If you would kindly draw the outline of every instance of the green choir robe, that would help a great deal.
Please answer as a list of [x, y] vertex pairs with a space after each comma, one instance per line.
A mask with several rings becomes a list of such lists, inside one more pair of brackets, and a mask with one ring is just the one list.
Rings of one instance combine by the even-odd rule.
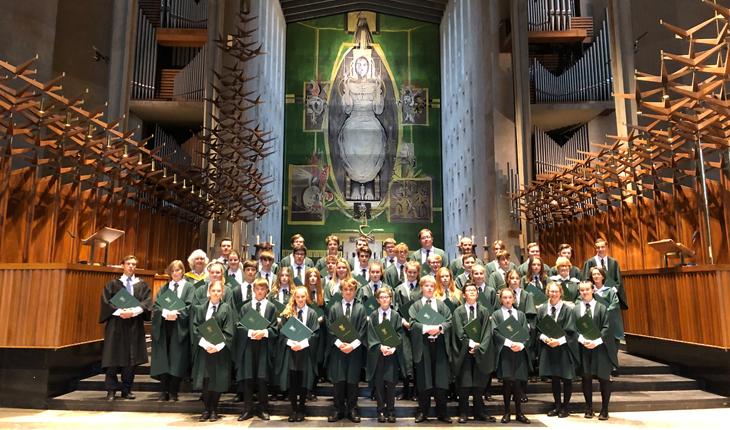
[[[572, 379], [576, 376], [575, 371], [579, 363], [579, 354], [577, 338], [578, 336], [575, 325], [575, 316], [573, 310], [573, 304], [563, 300], [561, 309], [558, 314], [556, 322], [566, 333], [566, 343], [555, 347], [551, 347], [538, 338], [542, 334], [538, 328], [536, 342], [538, 346], [539, 366], [539, 375], [542, 377], [558, 377], [566, 379]], [[539, 323], [544, 317], [549, 317], [551, 306], [549, 300], [538, 307], [536, 319]]]
[[[189, 376], [191, 358], [190, 323], [191, 305], [196, 288], [189, 282], [181, 279], [178, 288], [182, 288], [181, 299], [187, 305], [185, 309], [179, 311], [177, 319], [173, 321], [167, 321], [162, 316], [162, 309], [157, 302], [154, 303], [152, 315], [152, 328], [151, 332], [152, 342], [152, 352], [150, 372], [151, 377], [158, 379], [160, 375], [168, 374], [180, 378]], [[174, 326], [171, 332], [172, 336], [168, 340], [166, 327], [169, 323]], [[170, 290], [169, 282], [161, 288], [158, 295]]]
[[403, 352], [403, 343], [405, 335], [401, 317], [395, 310], [391, 308], [390, 317], [390, 323], [401, 340], [401, 344], [396, 347], [396, 352], [389, 356], [383, 356], [380, 350], [381, 341], [376, 331], [377, 326], [380, 324], [380, 317], [381, 307], [372, 312], [369, 316], [367, 327], [367, 354], [366, 381], [374, 381], [376, 372], [382, 374], [384, 382], [390, 382], [394, 383], [399, 379], [400, 375], [406, 374], [405, 359]]
[[210, 354], [198, 344], [201, 338], [199, 327], [205, 320], [209, 303], [206, 299], [204, 303], [193, 307], [191, 322], [192, 328], [191, 339], [193, 346], [192, 357], [193, 361], [192, 378], [194, 389], [199, 390], [203, 388], [204, 379], [209, 378], [208, 390], [218, 392], [226, 392], [230, 386], [233, 352], [235, 348], [234, 341], [235, 325], [237, 321], [236, 313], [227, 302], [221, 301], [216, 312], [213, 316], [216, 320], [224, 336], [225, 347], [215, 354]]
[[[496, 328], [505, 320], [500, 306], [492, 314], [492, 323], [495, 329], [493, 333], [493, 342], [496, 349], [496, 359], [497, 377], [501, 379], [526, 381], [531, 370], [531, 360], [529, 355], [530, 347], [530, 342], [529, 340], [524, 344], [525, 348], [518, 352], [513, 352], [511, 349], [504, 346], [505, 339]], [[525, 330], [529, 330], [528, 321], [524, 313], [513, 308], [513, 316], [517, 321]]]
[[[441, 325], [444, 331], [436, 338], [436, 357], [432, 357], [428, 344], [428, 335], [423, 334], [423, 325], [415, 319], [422, 307], [426, 306], [421, 298], [409, 308], [409, 320], [411, 325], [410, 334], [412, 352], [413, 368], [416, 378], [417, 390], [428, 390], [433, 388], [448, 389], [451, 378], [450, 360], [451, 352], [450, 346], [452, 327], [452, 316], [448, 306], [438, 299], [433, 298], [436, 302], [438, 311], [447, 320]], [[432, 361], [436, 362], [436, 375], [431, 374]]]
[[[606, 278], [604, 282], [606, 285], [610, 285], [616, 288], [621, 309], [628, 310], [628, 304], [622, 279], [620, 266], [617, 260], [611, 257], [605, 257], [606, 261]], [[597, 266], [596, 258], [590, 258], [584, 263], [582, 275], [582, 279], [592, 282], [590, 278], [589, 272], [591, 268]]]
[[357, 384], [360, 379], [361, 370], [365, 367], [367, 332], [367, 315], [364, 307], [354, 299], [351, 311], [350, 321], [357, 333], [357, 337], [360, 341], [361, 345], [348, 354], [343, 353], [335, 344], [337, 337], [331, 334], [330, 326], [339, 318], [344, 316], [344, 312], [342, 302], [334, 305], [330, 308], [327, 318], [327, 340], [328, 350], [326, 367], [328, 373], [328, 377], [332, 383], [345, 382], [349, 384]]
[[[272, 270], [274, 270], [274, 273], [278, 273], [278, 269], [281, 267], [293, 267], [293, 258], [292, 254], [289, 254], [276, 264], [276, 267], [272, 267]], [[305, 257], [304, 263], [304, 267], [302, 273], [306, 272], [306, 268], [314, 267], [315, 265], [313, 261], [310, 257]], [[296, 273], [293, 269], [292, 276], [296, 276]]]
[[601, 289], [594, 290], [594, 298], [605, 306], [606, 306], [608, 312], [610, 329], [615, 339], [624, 339], [624, 324], [622, 314], [622, 310], [620, 306], [620, 302], [616, 288], [605, 284]]
[[[239, 313], [243, 306], [251, 301], [254, 295], [253, 288], [253, 284], [245, 281], [243, 282], [245, 283], [233, 286], [230, 290], [230, 298], [232, 302], [230, 303], [240, 317], [244, 314]], [[243, 291], [246, 291], [246, 298], [244, 301], [243, 295]], [[225, 288], [228, 289], [228, 284]]]
[[[618, 368], [618, 363], [617, 348], [613, 334], [610, 328], [608, 313], [607, 308], [597, 300], [592, 309], [592, 318], [594, 323], [600, 330], [603, 343], [592, 350], [585, 347], [579, 344], [580, 358], [580, 367], [583, 374], [589, 374], [601, 379], [609, 379], [611, 372], [614, 368]], [[582, 301], [577, 301], [574, 308], [574, 317], [576, 321], [581, 317], [581, 308], [585, 306]]]
[[393, 286], [397, 286], [406, 281], [405, 268], [405, 263], [403, 263], [403, 273], [401, 277], [399, 268], [400, 264], [397, 260], [396, 263], [386, 269], [382, 280], [389, 285]]
[[506, 286], [506, 281], [504, 277], [501, 272], [497, 271], [491, 273], [487, 279], [486, 284], [495, 291], [497, 292]]
[[[301, 365], [301, 370], [303, 373], [303, 379], [302, 386], [307, 389], [311, 390], [317, 377], [317, 355], [319, 339], [319, 324], [318, 317], [314, 311], [308, 307], [304, 324], [314, 333], [309, 339], [309, 346], [299, 351], [293, 351], [290, 347], [286, 345], [287, 339], [283, 334], [278, 337], [277, 355], [275, 358], [277, 369], [275, 383], [281, 391], [285, 391], [289, 389], [289, 371], [295, 362]], [[288, 319], [282, 317], [279, 328], [283, 327]]]
[[[530, 272], [528, 265], [529, 263], [529, 259], [528, 259], [517, 268], [518, 272], [522, 277], [526, 276], [531, 273]], [[547, 277], [551, 271], [553, 269], [547, 264], [543, 263], [543, 276]]]
[[[581, 269], [576, 266], [571, 266], [571, 268], [569, 274], [569, 278], [583, 279], [582, 278], [582, 274]], [[554, 276], [559, 276], [558, 269], [557, 267], [552, 267], [550, 271], [549, 276], [551, 278]]]
[[[499, 265], [497, 260], [493, 260], [486, 264], [486, 274], [487, 278], [493, 273], [499, 269]], [[515, 269], [518, 267], [512, 262], [510, 262], [507, 271], [508, 272], [511, 270]]]
[[[268, 336], [259, 340], [249, 338], [247, 329], [237, 322], [236, 327], [234, 359], [236, 371], [236, 380], [240, 382], [249, 379], [262, 379], [269, 380], [273, 377], [276, 358], [276, 350], [278, 343], [279, 329], [277, 319], [277, 312], [275, 307], [271, 302], [267, 301], [264, 308], [264, 317], [269, 323], [267, 328]], [[255, 307], [250, 300], [241, 307], [239, 314], [242, 316]], [[253, 353], [258, 355], [258, 366], [254, 367]]]
[[578, 289], [580, 281], [577, 277], [573, 277], [571, 273], [571, 277], [564, 281], [559, 275], [555, 275], [550, 277], [550, 281], [560, 284], [562, 288], [562, 300], [568, 302], [575, 302], [579, 296]]
[[150, 321], [152, 307], [151, 291], [147, 284], [141, 280], [133, 285], [133, 295], [139, 302], [144, 312], [134, 317], [126, 319], [113, 315], [117, 308], [109, 302], [119, 290], [125, 287], [120, 279], [114, 279], [106, 284], [102, 293], [100, 301], [100, 308], [99, 323], [105, 323], [103, 348], [102, 353], [102, 368], [113, 367], [125, 367], [138, 365], [146, 363], [148, 358], [145, 340], [144, 321]]
[[[405, 305], [412, 300], [418, 300], [421, 296], [421, 292], [419, 287], [417, 281], [414, 281], [415, 288], [410, 288], [409, 283], [405, 282], [397, 286], [394, 291], [393, 307], [404, 320], [409, 321], [410, 319], [409, 315], [406, 311]], [[413, 367], [412, 348], [410, 334], [411, 329], [405, 329], [405, 335], [403, 338], [402, 352], [405, 365], [405, 376], [414, 376], [413, 371]]]
[[492, 343], [493, 326], [490, 318], [492, 310], [488, 309], [477, 302], [475, 305], [476, 319], [481, 322], [481, 334], [475, 354], [469, 353], [469, 338], [463, 327], [469, 323], [469, 304], [458, 306], [453, 312], [453, 326], [454, 332], [451, 344], [453, 361], [452, 366], [456, 384], [460, 388], [485, 387], [487, 380], [495, 368], [495, 350]]

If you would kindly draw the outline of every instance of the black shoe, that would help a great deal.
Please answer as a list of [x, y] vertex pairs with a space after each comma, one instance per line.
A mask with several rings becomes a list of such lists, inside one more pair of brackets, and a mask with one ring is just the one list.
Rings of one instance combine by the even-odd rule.
[[548, 417], [553, 417], [558, 416], [560, 412], [559, 413], [558, 409], [551, 409], [547, 414]]
[[113, 401], [115, 398], [115, 392], [113, 391], [107, 391], [106, 400], [109, 401]]
[[169, 401], [170, 399], [170, 394], [166, 392], [161, 392], [157, 400], [160, 401]]
[[521, 399], [521, 403], [527, 403], [529, 400], [528, 396], [525, 394], [523, 394]]
[[361, 422], [361, 418], [359, 414], [355, 411], [350, 411], [352, 412], [348, 413], [347, 417], [351, 422], [355, 423], [359, 423]]
[[501, 419], [501, 423], [503, 424], [507, 424], [510, 423], [511, 419], [509, 414], [505, 414]]
[[570, 416], [570, 414], [567, 410], [566, 408], [562, 408], [559, 412], [558, 417], [561, 418], [565, 418]]
[[286, 400], [286, 396], [282, 393], [280, 393], [276, 395], [276, 400], [277, 400], [281, 401]]
[[428, 421], [425, 415], [421, 412], [420, 412], [416, 415], [415, 419], [415, 423], [419, 423]]
[[232, 400], [233, 403], [239, 403], [243, 401], [243, 397], [242, 394], [239, 393], [238, 392]]
[[239, 421], [244, 421], [253, 418], [254, 414], [252, 412], [248, 411], [245, 411], [241, 413], [237, 419]]
[[209, 420], [210, 422], [214, 422], [220, 420], [220, 417], [216, 411], [212, 411], [214, 412], [211, 412]]
[[529, 424], [532, 422], [523, 414], [519, 414], [516, 416], [516, 420], [524, 424]]
[[204, 411], [200, 416], [198, 420], [200, 422], [206, 421], [211, 417], [211, 413], [207, 411]]
[[446, 423], [452, 423], [452, 418], [448, 416], [439, 416], [437, 417], [438, 421], [440, 421]]
[[469, 417], [461, 415], [463, 416], [459, 416], [458, 420], [456, 421], [459, 423], [466, 423], [468, 422], [468, 418]]
[[317, 401], [317, 397], [315, 393], [313, 392], [311, 392], [307, 394], [306, 399], [308, 401]]
[[378, 415], [377, 421], [380, 423], [385, 423], [387, 420], [384, 413], [380, 412]]
[[328, 422], [336, 422], [342, 420], [345, 416], [345, 414], [340, 412], [336, 412], [334, 413], [328, 417]]
[[594, 417], [594, 413], [592, 409], [589, 408], [588, 410], [587, 408], [584, 414], [584, 418], [588, 419], [592, 419]]
[[598, 419], [599, 420], [600, 420], [604, 421], [609, 419], [609, 416], [607, 411], [603, 411], [599, 414]]
[[387, 419], [388, 423], [394, 423], [396, 422], [396, 418], [395, 414], [390, 414]]
[[493, 400], [492, 396], [488, 394], [489, 395], [486, 395], [484, 399], [486, 401], [484, 402], [489, 402], [493, 401]]
[[122, 398], [129, 400], [133, 400], [137, 397], [131, 392], [127, 392], [129, 393], [122, 393]]
[[174, 401], [178, 401], [179, 400], [178, 393], [170, 393], [170, 400]]
[[296, 420], [296, 413], [291, 413], [293, 414], [290, 414], [287, 421], [290, 422], [295, 422]]
[[270, 416], [268, 412], [262, 411], [260, 411], [255, 415], [262, 420], [266, 421], [270, 420]]
[[398, 397], [397, 395], [397, 400], [409, 400], [410, 398], [410, 397], [407, 393], [403, 392], [401, 392], [401, 393]]
[[298, 412], [296, 415], [296, 421], [299, 422], [303, 422], [304, 420], [304, 413], [302, 412]]
[[613, 371], [612, 369], [611, 375], [612, 377], [616, 377], [620, 376], [619, 370], [618, 369], [614, 369]]

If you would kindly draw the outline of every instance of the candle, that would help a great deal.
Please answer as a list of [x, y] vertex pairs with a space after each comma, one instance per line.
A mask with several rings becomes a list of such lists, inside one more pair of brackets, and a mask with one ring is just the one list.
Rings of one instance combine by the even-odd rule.
[[488, 245], [488, 240], [486, 234], [484, 237], [484, 246], [487, 247]]
[[258, 244], [260, 240], [260, 237], [257, 233], [256, 238], [256, 244]]
[[271, 234], [269, 237], [269, 243], [272, 244], [273, 242], [273, 237]]
[[460, 235], [459, 233], [457, 236], [457, 241], [460, 242], [462, 237], [461, 233]]

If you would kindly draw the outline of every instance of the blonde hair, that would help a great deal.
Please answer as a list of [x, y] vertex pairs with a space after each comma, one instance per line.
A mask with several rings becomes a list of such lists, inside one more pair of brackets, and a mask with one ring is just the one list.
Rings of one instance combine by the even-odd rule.
[[284, 310], [281, 314], [282, 317], [287, 319], [291, 317], [296, 315], [296, 296], [301, 293], [305, 296], [307, 305], [310, 305], [312, 302], [309, 296], [307, 287], [303, 286], [298, 286], [293, 290], [288, 302], [286, 305]]
[[566, 266], [570, 267], [572, 266], [571, 262], [568, 258], [564, 257], [558, 257], [556, 260], [555, 265], [556, 269], [562, 266]]
[[181, 269], [184, 273], [185, 269], [183, 262], [180, 260], [174, 260], [167, 266], [166, 271], [166, 273], [171, 276], [172, 276], [172, 272], [176, 269]]

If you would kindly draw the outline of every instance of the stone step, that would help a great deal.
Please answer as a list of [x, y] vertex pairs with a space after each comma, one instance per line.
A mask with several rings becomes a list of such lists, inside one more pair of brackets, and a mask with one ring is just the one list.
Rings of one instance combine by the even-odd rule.
[[[672, 374], [647, 374], [643, 375], [622, 375], [613, 379], [612, 388], [614, 392], [633, 391], [691, 390], [700, 388], [697, 381]], [[134, 392], [153, 391], [159, 391], [159, 382], [148, 375], [136, 375], [133, 388]], [[80, 381], [77, 389], [89, 391], [104, 391], [104, 375], [100, 374]], [[551, 387], [549, 382], [528, 383], [528, 393], [551, 393]], [[334, 392], [332, 384], [328, 383], [320, 383], [315, 393], [319, 396], [332, 396]], [[501, 392], [501, 384], [495, 377], [493, 381], [492, 394], [496, 395]], [[365, 383], [360, 383], [360, 396], [364, 397], [369, 395], [370, 390]], [[191, 392], [191, 387], [189, 382], [182, 382], [181, 392]], [[574, 386], [574, 391], [580, 391], [580, 381], [575, 381]], [[598, 382], [594, 379], [594, 390], [598, 391]], [[400, 392], [400, 388], [396, 387], [397, 391]]]
[[[158, 394], [154, 392], [138, 392], [136, 400], [123, 400], [118, 398], [114, 401], [106, 401], [104, 391], [84, 391], [80, 390], [48, 400], [49, 409], [104, 411], [155, 412], [171, 412], [197, 414], [201, 412], [202, 404], [195, 393], [181, 393], [179, 402], [162, 402], [156, 401]], [[683, 390], [679, 391], [634, 391], [616, 392], [612, 395], [609, 411], [614, 412], [672, 410], [728, 407], [730, 404], [727, 398], [699, 390]], [[525, 413], [529, 415], [544, 414], [552, 408], [552, 394], [534, 394], [524, 406]], [[319, 398], [319, 400], [307, 403], [307, 416], [328, 416], [332, 411], [333, 404], [329, 398]], [[223, 414], [236, 415], [242, 411], [242, 403], [230, 403], [231, 395], [224, 395], [219, 409]], [[416, 410], [416, 402], [408, 401], [399, 401], [395, 404], [398, 417], [414, 417]], [[290, 411], [290, 404], [285, 401], [272, 401], [269, 408], [272, 415], [286, 417]], [[363, 417], [371, 418], [376, 416], [376, 403], [368, 399], [359, 399], [360, 412]], [[576, 390], [570, 409], [578, 415], [585, 407], [583, 396]], [[487, 406], [489, 414], [497, 416], [502, 414], [502, 403], [489, 402]], [[456, 402], [449, 402], [448, 413], [452, 416], [458, 415]], [[600, 408], [600, 394], [594, 392], [594, 407]]]

